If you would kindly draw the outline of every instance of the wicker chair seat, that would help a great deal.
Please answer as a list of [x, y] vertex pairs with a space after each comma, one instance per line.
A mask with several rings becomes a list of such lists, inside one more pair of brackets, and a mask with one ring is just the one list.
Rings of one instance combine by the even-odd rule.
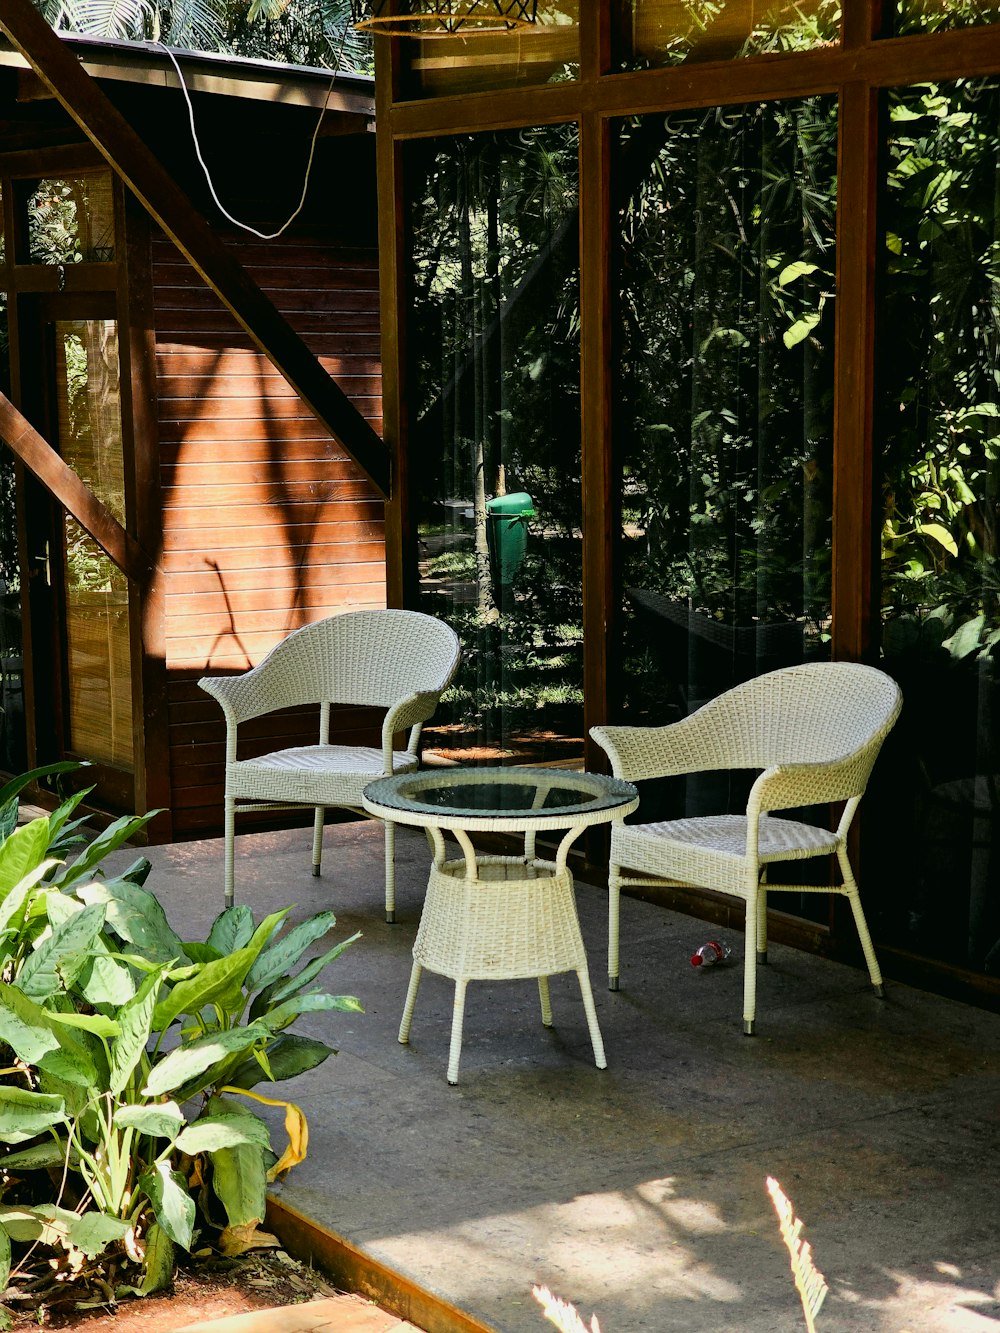
[[[343, 807], [360, 806], [362, 789], [376, 777], [384, 775], [383, 751], [374, 747], [324, 746], [316, 745], [286, 749], [255, 758], [234, 763], [229, 770], [230, 791], [236, 797], [264, 801], [282, 801]], [[402, 773], [416, 770], [419, 760], [407, 752], [397, 751], [392, 755], [393, 773]]]
[[[745, 816], [726, 815], [638, 825], [623, 825], [612, 829], [612, 859], [616, 863], [661, 880], [707, 888], [745, 897], [748, 822]], [[761, 864], [834, 854], [839, 844], [835, 834], [805, 823], [764, 816], [760, 817], [758, 859]]]

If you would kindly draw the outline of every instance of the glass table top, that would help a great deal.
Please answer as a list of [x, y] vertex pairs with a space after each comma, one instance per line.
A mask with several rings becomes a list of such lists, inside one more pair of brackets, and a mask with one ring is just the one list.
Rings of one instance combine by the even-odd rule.
[[365, 787], [365, 798], [387, 808], [404, 812], [497, 819], [590, 814], [615, 809], [638, 798], [634, 785], [605, 775], [568, 770], [538, 768], [482, 767], [423, 771], [379, 779]]

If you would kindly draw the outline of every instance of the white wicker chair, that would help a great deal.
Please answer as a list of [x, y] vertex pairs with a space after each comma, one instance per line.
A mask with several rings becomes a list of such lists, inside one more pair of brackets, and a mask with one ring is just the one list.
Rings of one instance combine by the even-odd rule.
[[[695, 772], [731, 769], [763, 770], [753, 784], [745, 815], [719, 815], [645, 824], [616, 824], [612, 830], [609, 883], [609, 988], [618, 990], [620, 887], [654, 884], [699, 886], [745, 900], [744, 1032], [754, 1032], [756, 995], [756, 962], [767, 962], [766, 912], [768, 892], [821, 892], [842, 894], [850, 903], [875, 993], [882, 995], [882, 980], [846, 848], [847, 834], [882, 743], [897, 718], [902, 700], [896, 683], [881, 671], [864, 665], [838, 662], [789, 667], [762, 675], [718, 696], [678, 723], [661, 727], [597, 726], [590, 734], [609, 754], [615, 776], [634, 782]], [[836, 855], [843, 881], [840, 886], [768, 883], [767, 869], [772, 863]], [[835, 832], [792, 819], [772, 818], [768, 812], [846, 801]], [[642, 878], [623, 875], [625, 867]]]
[[[434, 617], [415, 612], [391, 609], [348, 612], [302, 627], [277, 644], [257, 666], [236, 677], [203, 677], [198, 684], [222, 705], [227, 727], [225, 782], [225, 906], [234, 902], [234, 840], [236, 812], [254, 809], [273, 810], [315, 806], [312, 862], [314, 875], [320, 875], [325, 808], [336, 807], [360, 811], [363, 788], [377, 777], [417, 769], [422, 724], [430, 718], [459, 663], [461, 645], [451, 628]], [[238, 725], [276, 710], [311, 704], [319, 704], [319, 743], [277, 751], [257, 758], [237, 759]], [[331, 704], [385, 708], [381, 748], [329, 744]], [[385, 822], [386, 921], [395, 919], [394, 825]], [[393, 750], [394, 735], [409, 728], [407, 749]]]

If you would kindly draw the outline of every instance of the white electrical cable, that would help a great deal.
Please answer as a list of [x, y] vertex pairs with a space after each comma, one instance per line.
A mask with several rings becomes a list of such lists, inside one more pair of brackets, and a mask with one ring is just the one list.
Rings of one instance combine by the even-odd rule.
[[339, 69], [346, 39], [346, 28], [311, 141], [302, 190], [298, 205], [284, 224], [276, 232], [264, 233], [236, 218], [227, 211], [218, 197], [207, 165], [203, 157], [196, 127], [192, 101], [180, 66], [172, 51], [163, 42], [158, 42], [168, 56], [175, 70], [187, 107], [192, 137], [197, 158], [201, 166], [213, 200], [225, 218], [236, 226], [262, 239], [269, 240], [279, 237], [291, 224], [302, 210], [307, 194], [318, 136]]

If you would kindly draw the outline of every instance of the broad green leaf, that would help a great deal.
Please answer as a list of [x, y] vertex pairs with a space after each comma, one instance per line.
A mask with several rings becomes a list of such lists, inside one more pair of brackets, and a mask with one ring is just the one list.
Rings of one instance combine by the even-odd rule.
[[121, 939], [134, 946], [143, 957], [153, 964], [168, 963], [184, 957], [183, 943], [169, 925], [160, 903], [152, 893], [128, 881], [119, 879], [100, 883], [96, 882], [80, 887], [76, 895], [86, 903], [104, 902], [107, 906], [106, 927]]
[[188, 1192], [184, 1177], [171, 1169], [167, 1161], [159, 1161], [139, 1178], [139, 1186], [145, 1193], [152, 1204], [158, 1224], [172, 1241], [186, 1250], [190, 1250], [196, 1212], [194, 1200]]
[[54, 1010], [46, 1010], [55, 1024], [84, 1031], [105, 1039], [114, 1038], [118, 1033], [119, 1029], [117, 1021], [98, 1013], [61, 1012]]
[[159, 811], [155, 810], [141, 816], [124, 816], [116, 820], [91, 841], [74, 861], [68, 864], [52, 881], [64, 887], [89, 876], [104, 857], [135, 836]]
[[251, 1024], [246, 1027], [214, 1033], [176, 1047], [153, 1067], [142, 1095], [152, 1097], [169, 1092], [198, 1077], [214, 1065], [247, 1048], [256, 1041], [268, 1038], [268, 1030], [261, 1024]]
[[43, 1204], [36, 1207], [16, 1205], [0, 1206], [0, 1224], [12, 1241], [19, 1243], [39, 1241], [44, 1245], [67, 1246], [71, 1243], [69, 1239], [73, 1226], [79, 1219], [76, 1213], [53, 1204]]
[[213, 1189], [225, 1208], [230, 1226], [237, 1226], [263, 1221], [266, 1207], [267, 1167], [263, 1153], [258, 1146], [240, 1146], [220, 1149], [211, 1154], [213, 1166], [212, 1181]]
[[92, 1086], [97, 1078], [93, 1062], [85, 1046], [64, 1027], [60, 1028], [52, 1014], [34, 1002], [15, 986], [0, 982], [0, 1040], [5, 1041], [26, 1064], [37, 1066], [70, 1083], [86, 1087]]
[[184, 949], [187, 956], [193, 963], [203, 965], [209, 962], [216, 961], [225, 956], [224, 952], [220, 951], [205, 943], [184, 941]]
[[91, 1005], [107, 1005], [116, 1009], [126, 1004], [134, 997], [136, 990], [131, 971], [121, 959], [111, 954], [102, 940], [98, 939], [88, 963], [77, 978], [76, 989]]
[[59, 807], [48, 816], [49, 832], [50, 843], [54, 843], [63, 831], [70, 816], [93, 788], [83, 788], [73, 794], [61, 803]]
[[13, 1145], [28, 1141], [49, 1128], [65, 1120], [65, 1107], [63, 1098], [10, 1085], [0, 1084], [0, 1142]]
[[12, 778], [0, 790], [0, 806], [4, 806], [21, 792], [27, 786], [43, 778], [89, 768], [89, 761], [63, 760], [36, 768]]
[[69, 1242], [89, 1258], [95, 1258], [106, 1250], [110, 1245], [119, 1241], [126, 1235], [130, 1228], [130, 1223], [111, 1215], [94, 1210], [90, 1210], [76, 1217], [69, 1231]]
[[0, 1161], [5, 1171], [63, 1168], [68, 1150], [72, 1161], [76, 1162], [77, 1156], [65, 1140], [55, 1141], [50, 1139], [17, 1152], [5, 1154]]
[[944, 641], [953, 658], [960, 659], [967, 656], [978, 648], [981, 636], [985, 623], [985, 616], [981, 614], [961, 624], [949, 640]]
[[807, 275], [817, 271], [817, 265], [803, 261], [796, 261], [783, 268], [778, 278], [779, 287], [784, 288], [799, 277]]
[[124, 1089], [145, 1051], [150, 1035], [153, 1015], [162, 981], [162, 969], [145, 977], [135, 997], [123, 1006], [118, 1014], [119, 1035], [112, 1045], [108, 1089], [111, 1094], [117, 1096]]
[[42, 816], [15, 830], [0, 847], [0, 897], [5, 897], [7, 893], [25, 877], [38, 868], [45, 859], [49, 843], [48, 820]]
[[924, 536], [936, 542], [953, 556], [957, 556], [958, 552], [957, 545], [950, 531], [941, 524], [930, 523], [928, 524], [917, 524], [917, 530]]
[[[323, 1063], [335, 1051], [325, 1043], [313, 1038], [291, 1034], [283, 1034], [268, 1046], [267, 1054], [272, 1080], [278, 1082], [297, 1076]], [[244, 1060], [228, 1078], [228, 1083], [234, 1087], [253, 1088], [267, 1075], [255, 1059]]]
[[205, 1114], [185, 1128], [178, 1137], [176, 1146], [190, 1156], [217, 1150], [223, 1148], [254, 1144], [261, 1148], [270, 1148], [270, 1134], [267, 1125], [257, 1117], [252, 1115], [225, 1114], [211, 1115]]
[[248, 973], [246, 980], [247, 989], [252, 991], [260, 989], [281, 978], [296, 964], [306, 948], [331, 930], [336, 924], [336, 916], [331, 910], [318, 914], [291, 929], [263, 951]]
[[115, 1126], [135, 1128], [142, 1135], [173, 1140], [185, 1125], [185, 1117], [176, 1102], [168, 1101], [147, 1105], [130, 1105], [119, 1108], [114, 1115]]
[[19, 972], [17, 980], [19, 986], [29, 996], [40, 999], [50, 996], [62, 989], [69, 989], [88, 962], [88, 953], [103, 928], [105, 917], [105, 906], [98, 904], [84, 908], [52, 931], [26, 960]]
[[820, 312], [813, 311], [793, 323], [783, 334], [783, 344], [789, 349], [803, 341], [820, 322], [821, 316]]
[[244, 948], [227, 957], [203, 965], [194, 976], [173, 986], [169, 992], [157, 1005], [153, 1015], [153, 1026], [159, 1031], [165, 1030], [175, 1019], [184, 1014], [196, 1015], [207, 1005], [244, 979], [256, 956], [253, 948]]
[[[267, 998], [268, 1004], [275, 1005], [304, 989], [308, 985], [331, 963], [344, 952], [347, 948], [361, 937], [361, 933], [357, 932], [336, 945], [324, 954], [312, 960], [302, 968], [299, 973], [278, 984], [269, 994]], [[257, 1017], [256, 1004], [251, 1009], [251, 1017]]]
[[25, 996], [18, 988], [0, 981], [0, 1039], [12, 1048], [17, 1056], [28, 1065], [36, 1065], [45, 1054], [59, 1049], [60, 1040], [53, 1028], [51, 1017], [39, 1006]]
[[252, 937], [254, 929], [252, 913], [246, 904], [238, 904], [223, 911], [216, 919], [212, 926], [206, 943], [218, 951], [219, 955], [224, 956], [246, 946]]
[[334, 996], [324, 992], [314, 991], [293, 997], [269, 1010], [257, 1020], [275, 1031], [285, 1028], [303, 1013], [329, 1011], [354, 1012], [365, 1012], [357, 998], [349, 996]]
[[0, 1292], [6, 1291], [11, 1268], [11, 1248], [9, 1235], [4, 1228], [0, 1227]]
[[139, 1289], [141, 1295], [148, 1295], [169, 1286], [173, 1278], [175, 1255], [173, 1242], [164, 1230], [157, 1222], [150, 1227], [146, 1240], [145, 1263], [145, 1271], [142, 1283]]

